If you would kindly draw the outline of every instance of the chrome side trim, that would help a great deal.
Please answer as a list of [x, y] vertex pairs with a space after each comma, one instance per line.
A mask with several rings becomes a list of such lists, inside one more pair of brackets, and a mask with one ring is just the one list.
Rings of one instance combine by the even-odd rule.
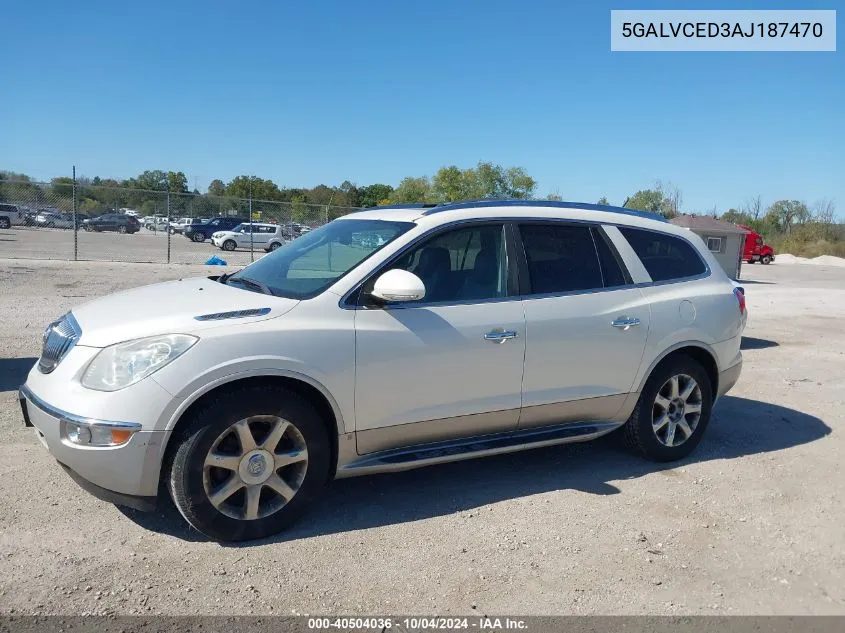
[[360, 430], [356, 432], [357, 453], [362, 455], [370, 453], [440, 441], [451, 441], [462, 438], [475, 437], [492, 433], [516, 430], [520, 409], [507, 410], [473, 414], [393, 425], [379, 428]]
[[136, 431], [142, 428], [141, 423], [114, 421], [108, 421], [81, 416], [67, 412], [52, 406], [33, 394], [30, 388], [25, 385], [21, 385], [19, 392], [19, 398], [23, 397], [30, 403], [48, 415], [63, 421], [82, 425], [131, 430]]
[[537, 429], [529, 429], [482, 436], [454, 441], [436, 443], [375, 453], [349, 461], [340, 461], [349, 456], [348, 452], [339, 456], [336, 478], [342, 478], [382, 472], [394, 472], [442, 463], [450, 462], [560, 444], [588, 441], [609, 433], [623, 424], [621, 422], [593, 422], [562, 425]]
[[265, 308], [253, 309], [249, 309], [234, 311], [207, 314], [196, 316], [193, 319], [200, 321], [205, 321], [220, 320], [242, 318], [267, 315], [272, 309], [266, 306]]

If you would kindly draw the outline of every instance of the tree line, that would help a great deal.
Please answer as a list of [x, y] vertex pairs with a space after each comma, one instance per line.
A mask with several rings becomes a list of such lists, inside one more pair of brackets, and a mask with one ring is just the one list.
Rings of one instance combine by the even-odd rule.
[[[355, 208], [401, 203], [439, 203], [478, 199], [536, 199], [537, 181], [522, 167], [506, 167], [482, 160], [473, 167], [443, 166], [432, 176], [408, 176], [395, 186], [379, 183], [361, 186], [347, 180], [336, 186], [321, 184], [311, 188], [282, 187], [271, 180], [249, 175], [240, 175], [229, 180], [213, 179], [205, 192], [189, 188], [187, 175], [181, 171], [149, 170], [127, 179], [81, 177], [76, 180], [77, 209], [84, 213], [95, 214], [122, 207], [135, 208], [145, 215], [165, 212], [165, 199], [170, 192], [170, 216], [188, 215], [199, 217], [232, 212], [247, 213], [250, 198], [258, 218], [286, 218], [302, 222], [320, 222], [333, 219]], [[845, 237], [842, 224], [836, 223], [836, 208], [833, 200], [823, 199], [812, 205], [796, 200], [777, 200], [765, 208], [759, 195], [721, 213], [716, 208], [694, 211], [683, 208], [683, 194], [678, 186], [657, 180], [651, 187], [636, 191], [618, 204], [623, 207], [655, 213], [671, 218], [682, 213], [696, 213], [750, 226], [775, 245], [794, 254], [832, 252], [845, 256]], [[74, 179], [67, 176], [55, 177], [44, 187], [25, 174], [0, 171], [0, 200], [71, 210]], [[544, 199], [561, 200], [562, 196], [556, 192], [545, 195]], [[605, 196], [597, 204], [610, 204]]]

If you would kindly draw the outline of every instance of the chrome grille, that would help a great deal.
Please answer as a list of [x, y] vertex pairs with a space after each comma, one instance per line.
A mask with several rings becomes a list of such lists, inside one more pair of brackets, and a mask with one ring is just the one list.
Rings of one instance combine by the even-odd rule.
[[42, 351], [38, 364], [39, 371], [46, 374], [52, 372], [60, 362], [73, 347], [81, 334], [81, 330], [70, 312], [48, 326], [43, 336]]

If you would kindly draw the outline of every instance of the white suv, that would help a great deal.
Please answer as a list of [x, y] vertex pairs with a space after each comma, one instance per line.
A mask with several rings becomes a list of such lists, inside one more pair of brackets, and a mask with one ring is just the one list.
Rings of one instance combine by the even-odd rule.
[[25, 420], [73, 478], [100, 498], [146, 510], [154, 505], [162, 483], [186, 521], [215, 540], [252, 539], [278, 532], [293, 521], [329, 479], [402, 469], [599, 437], [616, 429], [638, 453], [658, 462], [683, 458], [701, 441], [715, 401], [736, 383], [741, 369], [740, 339], [746, 321], [745, 300], [698, 237], [649, 214], [595, 205], [527, 201], [384, 207], [347, 215], [288, 243], [235, 274], [165, 282], [105, 297], [75, 308], [46, 329], [41, 357], [19, 393]]
[[281, 242], [276, 241], [281, 238], [281, 229], [278, 225], [265, 223], [247, 223], [240, 224], [229, 230], [214, 232], [211, 237], [212, 244], [226, 251], [233, 251], [239, 248], [259, 247], [265, 250], [275, 250], [278, 246], [271, 246], [271, 239], [274, 245]]

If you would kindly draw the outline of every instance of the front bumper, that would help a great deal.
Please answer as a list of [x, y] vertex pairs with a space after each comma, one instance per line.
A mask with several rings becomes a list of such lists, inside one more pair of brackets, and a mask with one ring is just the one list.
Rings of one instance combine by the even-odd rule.
[[69, 422], [80, 424], [123, 424], [80, 416], [58, 409], [40, 398], [25, 384], [18, 393], [25, 425], [33, 427], [39, 440], [68, 472], [73, 479], [96, 497], [118, 504], [145, 510], [155, 507], [161, 453], [166, 436], [166, 432], [139, 430], [132, 435], [128, 442], [119, 446], [103, 447], [84, 446], [71, 443], [67, 438], [66, 427]]

